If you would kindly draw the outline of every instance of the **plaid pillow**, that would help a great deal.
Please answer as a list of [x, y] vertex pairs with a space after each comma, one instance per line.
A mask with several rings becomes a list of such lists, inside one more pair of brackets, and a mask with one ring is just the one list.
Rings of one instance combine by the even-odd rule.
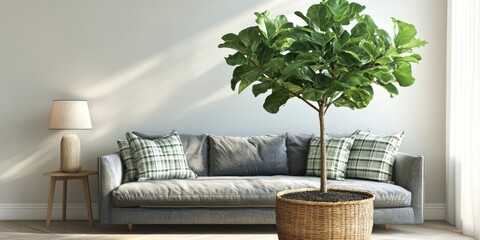
[[[326, 150], [327, 172], [327, 178], [337, 180], [345, 180], [345, 175], [349, 153], [354, 141], [354, 137], [343, 137], [339, 138], [330, 138], [326, 139]], [[310, 146], [308, 155], [307, 164], [306, 175], [311, 176], [320, 176], [321, 166], [321, 160], [320, 137], [313, 137], [310, 142]]]
[[152, 140], [143, 139], [129, 132], [126, 135], [134, 160], [135, 167], [137, 170], [137, 181], [170, 179], [181, 179], [196, 178], [196, 174], [189, 168], [185, 157], [183, 147], [180, 139], [175, 130], [171, 134]]
[[355, 140], [350, 151], [350, 155], [347, 166], [347, 178], [356, 178], [372, 180], [383, 182], [388, 182], [393, 183], [392, 179], [393, 167], [395, 156], [399, 148], [405, 132], [401, 132], [388, 136], [380, 136], [365, 132], [360, 131], [352, 136]]
[[133, 161], [133, 157], [130, 150], [129, 145], [127, 140], [117, 140], [117, 144], [119, 148], [119, 153], [122, 161], [124, 165], [123, 183], [134, 182], [132, 181], [137, 181], [136, 174], [137, 176], [137, 172]]

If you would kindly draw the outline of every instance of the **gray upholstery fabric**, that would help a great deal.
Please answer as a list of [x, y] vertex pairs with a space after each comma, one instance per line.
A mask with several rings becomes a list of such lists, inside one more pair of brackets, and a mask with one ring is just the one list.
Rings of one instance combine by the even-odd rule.
[[[282, 190], [311, 187], [319, 187], [319, 177], [281, 176], [259, 176], [237, 177], [231, 177], [200, 177], [196, 179], [181, 179], [141, 182], [134, 182], [123, 184], [116, 189], [112, 191], [112, 203], [117, 207], [147, 206], [164, 207], [275, 207], [275, 194]], [[410, 206], [411, 193], [401, 187], [391, 184], [371, 181], [347, 179], [346, 181], [329, 180], [329, 187], [371, 192], [376, 197], [374, 207], [405, 207]]]
[[286, 146], [289, 165], [289, 175], [298, 176], [305, 176], [306, 172], [306, 168], [309, 148], [310, 146], [310, 141], [314, 134], [295, 134], [287, 133]]
[[[206, 134], [197, 135], [183, 134], [179, 134], [183, 147], [186, 159], [189, 167], [199, 176], [208, 176], [208, 135]], [[134, 131], [132, 133], [142, 138], [152, 140], [164, 136], [159, 134], [154, 135], [141, 133]]]
[[393, 180], [397, 185], [401, 186], [411, 192], [412, 192], [411, 206], [414, 212], [414, 223], [418, 224], [422, 224], [424, 220], [423, 210], [424, 208], [424, 195], [425, 169], [424, 164], [425, 161], [423, 156], [416, 156], [408, 154], [402, 153], [396, 153], [393, 171]]
[[189, 167], [199, 176], [208, 176], [208, 135], [204, 134], [199, 135], [179, 134], [181, 140], [183, 145], [185, 154]]
[[275, 224], [275, 208], [114, 208], [112, 211], [111, 217], [108, 222], [100, 222], [103, 224], [128, 224], [132, 223], [137, 224]]
[[374, 223], [377, 224], [410, 224], [414, 223], [419, 224], [414, 219], [414, 210], [410, 207], [405, 207], [403, 208], [375, 208], [374, 211]]
[[209, 170], [210, 176], [258, 176], [262, 175], [266, 176], [271, 175], [288, 175], [288, 167], [286, 149], [286, 135], [269, 135], [249, 137], [210, 136], [209, 135], [210, 143], [210, 166]]
[[112, 205], [111, 198], [112, 190], [116, 188], [122, 184], [122, 179], [123, 167], [120, 156], [117, 154], [112, 154], [110, 155], [102, 156], [98, 158], [98, 198], [99, 218], [100, 222], [109, 221], [111, 215]]
[[[142, 224], [275, 224], [275, 208], [113, 208], [111, 212], [111, 218], [100, 223], [104, 224], [127, 224], [131, 223]], [[413, 221], [413, 211], [411, 207], [406, 207], [402, 208], [374, 208], [374, 224], [411, 224]]]

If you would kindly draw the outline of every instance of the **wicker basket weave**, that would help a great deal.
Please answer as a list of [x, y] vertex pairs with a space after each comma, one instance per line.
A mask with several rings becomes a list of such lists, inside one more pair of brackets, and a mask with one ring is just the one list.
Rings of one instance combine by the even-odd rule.
[[276, 220], [278, 236], [280, 240], [307, 240], [350, 239], [358, 240], [369, 239], [371, 235], [373, 224], [373, 205], [374, 197], [371, 193], [353, 191], [328, 189], [329, 191], [346, 192], [351, 192], [363, 194], [369, 197], [363, 200], [340, 202], [319, 202], [287, 199], [282, 197], [284, 194], [302, 191], [319, 191], [319, 189], [312, 188], [288, 190], [277, 193], [276, 200]]

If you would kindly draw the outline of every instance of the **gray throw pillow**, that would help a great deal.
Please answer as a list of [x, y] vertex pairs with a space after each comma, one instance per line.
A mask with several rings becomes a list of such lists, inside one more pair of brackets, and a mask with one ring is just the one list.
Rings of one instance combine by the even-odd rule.
[[295, 176], [305, 176], [307, 163], [307, 159], [310, 145], [311, 138], [313, 137], [313, 134], [295, 134], [287, 133], [286, 146], [289, 165], [289, 170], [290, 168], [289, 174]]
[[380, 136], [372, 134], [368, 132], [359, 131], [352, 135], [355, 139], [351, 149], [347, 167], [347, 178], [354, 178], [365, 179], [393, 183], [392, 179], [393, 173], [393, 167], [396, 153], [397, 153], [403, 138], [404, 132], [400, 132], [389, 136]]
[[[208, 176], [208, 135], [206, 134], [197, 135], [183, 134], [179, 134], [187, 161], [188, 165], [197, 175], [202, 176]], [[142, 138], [152, 140], [166, 136], [163, 134], [146, 134], [134, 131], [132, 133]]]
[[209, 136], [210, 142], [210, 176], [249, 176], [272, 175], [288, 175], [288, 167], [286, 149], [286, 135], [264, 135], [266, 136], [242, 137], [216, 136]]
[[137, 172], [137, 177], [138, 181], [171, 179], [183, 179], [196, 178], [196, 174], [189, 168], [185, 158], [182, 145], [177, 133], [174, 130], [170, 135], [153, 140], [143, 139], [129, 132], [125, 133], [127, 138], [134, 161]]

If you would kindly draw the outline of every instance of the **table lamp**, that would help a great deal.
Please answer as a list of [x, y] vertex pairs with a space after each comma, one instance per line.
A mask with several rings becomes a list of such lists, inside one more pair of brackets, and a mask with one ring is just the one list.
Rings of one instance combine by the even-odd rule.
[[80, 160], [80, 155], [81, 151], [79, 138], [76, 134], [72, 134], [70, 130], [77, 130], [92, 129], [92, 126], [87, 101], [83, 100], [54, 100], [52, 105], [51, 116], [49, 125], [49, 129], [60, 130], [69, 130], [68, 133], [64, 134], [61, 140], [60, 159], [60, 170], [63, 172], [73, 173], [81, 171]]

